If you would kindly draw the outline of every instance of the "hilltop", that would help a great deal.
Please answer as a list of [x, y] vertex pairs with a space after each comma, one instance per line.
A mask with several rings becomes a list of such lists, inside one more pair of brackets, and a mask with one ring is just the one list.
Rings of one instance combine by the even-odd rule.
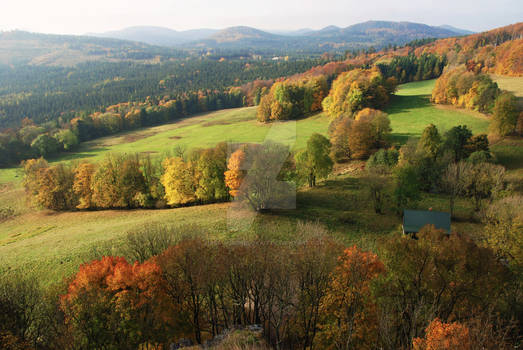
[[218, 30], [206, 28], [182, 31], [178, 31], [163, 27], [149, 26], [134, 26], [119, 30], [100, 33], [89, 33], [85, 35], [91, 36], [124, 40], [142, 42], [150, 45], [169, 46], [174, 46], [193, 41], [201, 40], [209, 37], [218, 32]]
[[185, 44], [184, 47], [233, 48], [242, 48], [265, 49], [280, 47], [290, 50], [302, 50], [308, 52], [314, 52], [337, 51], [347, 49], [373, 47], [383, 47], [390, 44], [401, 45], [416, 39], [431, 38], [445, 38], [460, 35], [458, 31], [416, 23], [405, 22], [369, 21], [342, 28], [334, 26], [329, 26], [319, 30], [305, 30], [296, 35], [284, 35], [285, 33], [275, 34], [244, 26], [227, 28], [216, 33], [204, 40]]
[[134, 61], [146, 62], [160, 56], [168, 58], [181, 57], [181, 52], [172, 48], [158, 47], [135, 41], [127, 41], [109, 38], [99, 38], [84, 36], [61, 35], [34, 33], [16, 30], [18, 31], [0, 32], [0, 65], [37, 65], [60, 66], [73, 66], [85, 62], [111, 62]]

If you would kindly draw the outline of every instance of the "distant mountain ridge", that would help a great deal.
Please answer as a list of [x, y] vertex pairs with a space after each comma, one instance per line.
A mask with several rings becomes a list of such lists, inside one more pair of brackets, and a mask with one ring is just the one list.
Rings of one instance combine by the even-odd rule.
[[472, 32], [445, 25], [437, 27], [418, 23], [406, 22], [374, 21], [368, 21], [343, 28], [336, 26], [328, 26], [320, 30], [304, 29], [293, 31], [265, 31], [246, 26], [238, 26], [226, 28], [221, 30], [211, 29], [200, 29], [184, 31], [178, 31], [161, 27], [132, 27], [117, 31], [89, 35], [107, 38], [109, 37], [118, 39], [142, 42], [153, 45], [169, 46], [221, 48], [258, 48], [265, 49], [276, 44], [283, 49], [292, 49], [321, 50], [344, 47], [349, 48], [353, 47], [382, 46], [389, 42], [393, 44], [402, 44], [412, 40], [431, 37], [438, 38], [468, 34]]
[[151, 45], [168, 46], [176, 46], [188, 42], [201, 40], [209, 37], [218, 32], [218, 30], [212, 29], [198, 29], [182, 31], [178, 31], [163, 27], [147, 26], [135, 26], [120, 30], [101, 33], [89, 33], [85, 35], [104, 38], [113, 38], [123, 40], [133, 41], [146, 43]]
[[462, 35], [449, 29], [417, 23], [405, 22], [369, 21], [342, 28], [335, 26], [329, 26], [316, 31], [307, 32], [301, 35], [289, 36], [291, 35], [274, 34], [245, 26], [227, 28], [216, 33], [210, 37], [199, 41], [186, 43], [182, 47], [191, 48], [189, 47], [232, 49], [249, 48], [267, 50], [271, 48], [278, 48], [282, 50], [294, 50], [310, 52], [323, 52], [327, 51], [366, 48], [373, 46], [377, 48], [386, 46], [390, 44], [401, 45], [416, 39], [433, 38], [443, 38]]
[[34, 33], [15, 30], [17, 31], [0, 32], [0, 65], [16, 65], [20, 64], [62, 66], [70, 66], [85, 62], [100, 61], [108, 62], [131, 61], [147, 61], [154, 60], [157, 56], [170, 57], [180, 57], [184, 54], [179, 50], [172, 48], [157, 46], [153, 46], [137, 41], [127, 41], [111, 38], [102, 38], [86, 36], [62, 35]]
[[116, 62], [128, 61], [155, 62], [159, 60], [175, 58], [185, 58], [189, 55], [201, 55], [210, 50], [238, 50], [245, 54], [282, 55], [297, 54], [318, 54], [326, 52], [340, 52], [351, 49], [362, 49], [373, 47], [377, 49], [390, 45], [401, 45], [416, 39], [429, 38], [442, 38], [464, 35], [446, 28], [429, 26], [424, 24], [405, 22], [369, 21], [342, 28], [335, 26], [329, 26], [319, 30], [304, 29], [296, 31], [269, 32], [246, 26], [231, 27], [222, 30], [208, 29], [200, 29], [185, 31], [177, 31], [161, 27], [132, 27], [122, 30], [88, 36], [60, 35], [33, 33], [18, 31], [0, 32], [0, 65], [24, 64], [66, 66], [92, 61]]
[[457, 28], [449, 25], [442, 25], [438, 27], [445, 29], [450, 30], [462, 35], [468, 35], [476, 33], [474, 32], [469, 30]]

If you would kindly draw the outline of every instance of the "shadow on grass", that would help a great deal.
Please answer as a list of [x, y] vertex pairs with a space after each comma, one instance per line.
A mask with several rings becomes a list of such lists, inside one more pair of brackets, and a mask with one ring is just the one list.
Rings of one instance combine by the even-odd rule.
[[406, 112], [412, 112], [412, 109], [425, 108], [431, 105], [430, 99], [428, 95], [404, 96], [393, 95], [390, 103], [386, 110], [387, 114], [394, 114]]
[[419, 134], [409, 133], [400, 133], [396, 134], [392, 133], [390, 137], [390, 142], [394, 145], [402, 145], [406, 143], [409, 139], [414, 138], [419, 138]]
[[109, 151], [109, 148], [104, 147], [100, 147], [102, 148], [91, 149], [87, 151], [79, 151], [72, 153], [62, 153], [56, 156], [48, 158], [49, 162], [71, 161], [96, 157], [100, 152]]

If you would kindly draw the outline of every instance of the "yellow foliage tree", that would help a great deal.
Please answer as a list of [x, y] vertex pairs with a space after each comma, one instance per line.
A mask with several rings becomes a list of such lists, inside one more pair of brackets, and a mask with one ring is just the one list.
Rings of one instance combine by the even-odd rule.
[[164, 173], [161, 178], [161, 182], [165, 189], [165, 197], [169, 205], [176, 205], [185, 204], [196, 200], [195, 189], [195, 183], [193, 173], [193, 168], [191, 164], [186, 162], [180, 157], [166, 158], [163, 163], [164, 169]]
[[225, 173], [225, 181], [226, 185], [229, 189], [229, 193], [234, 197], [238, 196], [242, 181], [245, 175], [245, 172], [242, 168], [243, 163], [245, 160], [245, 153], [243, 149], [237, 149], [230, 157], [227, 166], [228, 169]]
[[79, 204], [77, 206], [78, 209], [87, 209], [93, 207], [92, 198], [92, 191], [91, 186], [92, 178], [95, 172], [95, 166], [90, 163], [84, 162], [79, 165], [74, 171], [75, 175], [73, 187], [74, 192], [78, 196], [79, 200]]

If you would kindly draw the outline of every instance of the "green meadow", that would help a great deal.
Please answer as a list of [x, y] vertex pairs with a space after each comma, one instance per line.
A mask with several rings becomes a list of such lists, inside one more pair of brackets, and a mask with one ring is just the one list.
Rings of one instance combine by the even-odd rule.
[[[123, 210], [68, 212], [60, 213], [34, 210], [29, 207], [20, 184], [21, 176], [19, 169], [2, 169], [0, 176], [0, 208], [7, 206], [15, 209], [16, 216], [0, 223], [0, 266], [7, 270], [20, 270], [38, 275], [44, 283], [51, 283], [71, 274], [82, 262], [107, 254], [122, 254], [122, 241], [129, 230], [156, 222], [174, 225], [195, 224], [202, 226], [210, 237], [216, 239], [234, 239], [244, 235], [257, 234], [256, 225], [245, 230], [230, 229], [228, 218], [230, 205], [226, 203], [173, 209], [153, 210]], [[186, 148], [208, 147], [222, 141], [241, 142], [259, 142], [270, 139], [288, 144], [295, 150], [303, 148], [311, 134], [315, 132], [326, 134], [329, 121], [327, 116], [321, 113], [298, 121], [267, 125], [256, 122], [256, 108], [241, 108], [204, 114], [169, 124], [129, 132], [84, 143], [77, 152], [64, 155], [52, 162], [88, 160], [97, 162], [110, 152], [141, 153], [161, 156], [167, 154], [178, 146]], [[401, 219], [389, 211], [386, 215], [376, 215], [366, 198], [364, 185], [360, 176], [362, 162], [354, 162], [336, 169], [335, 174], [317, 188], [298, 191], [297, 209], [262, 215], [263, 226], [272, 224], [288, 228], [288, 236], [291, 237], [296, 222], [302, 220], [318, 221], [329, 228], [332, 233], [348, 244], [357, 244], [370, 249], [381, 236], [397, 232], [401, 224]], [[473, 112], [432, 105], [428, 99], [435, 81], [426, 81], [402, 85], [386, 110], [390, 115], [395, 142], [404, 142], [409, 137], [418, 137], [426, 125], [433, 123], [444, 131], [455, 125], [467, 125], [476, 133], [487, 132], [488, 123], [486, 117]], [[501, 163], [509, 165], [509, 175], [520, 180], [523, 156], [521, 140], [511, 140], [492, 146]], [[464, 201], [457, 204], [457, 213], [464, 219], [455, 225], [465, 230], [479, 226], [469, 220], [472, 214], [470, 206]], [[444, 196], [426, 195], [420, 206], [446, 210], [447, 202]]]
[[391, 122], [393, 137], [396, 142], [403, 143], [410, 137], [419, 137], [423, 129], [431, 123], [437, 126], [440, 132], [443, 133], [453, 127], [459, 125], [466, 125], [474, 134], [487, 133], [489, 122], [487, 117], [479, 113], [463, 109], [459, 109], [449, 106], [435, 105], [430, 102], [430, 96], [436, 80], [430, 80], [401, 85], [389, 105], [385, 110], [389, 115]]
[[[187, 149], [211, 147], [220, 142], [260, 142], [269, 139], [287, 144], [294, 150], [304, 148], [309, 137], [315, 132], [326, 134], [329, 122], [329, 117], [322, 113], [295, 121], [266, 124], [256, 122], [256, 106], [207, 113], [164, 125], [140, 129], [83, 143], [77, 151], [63, 154], [51, 162], [90, 160], [88, 161], [98, 161], [110, 153], [138, 153], [164, 156], [177, 147]], [[435, 80], [402, 84], [386, 110], [390, 117], [394, 142], [403, 143], [410, 137], [418, 137], [428, 124], [433, 123], [443, 132], [456, 125], [466, 125], [475, 133], [486, 133], [488, 126], [488, 118], [478, 113], [446, 106], [438, 106], [431, 104], [429, 99]], [[0, 169], [0, 183], [12, 182], [20, 179], [20, 170], [14, 169]]]

